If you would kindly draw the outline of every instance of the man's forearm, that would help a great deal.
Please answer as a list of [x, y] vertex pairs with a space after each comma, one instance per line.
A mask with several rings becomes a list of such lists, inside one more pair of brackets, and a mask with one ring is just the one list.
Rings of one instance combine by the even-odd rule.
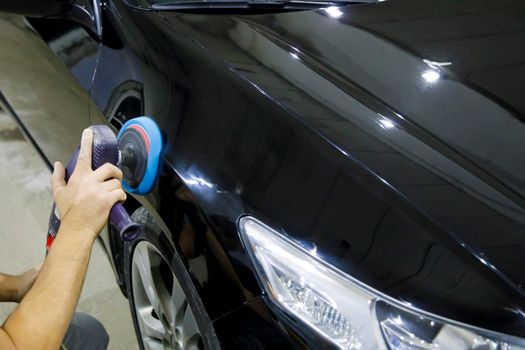
[[59, 348], [74, 313], [81, 290], [88, 264], [92, 246], [94, 241], [91, 235], [80, 232], [73, 232], [63, 225], [60, 229], [57, 237], [48, 255], [40, 273], [34, 285], [4, 324], [3, 328], [14, 344], [16, 348], [30, 349], [34, 348], [55, 350]]
[[0, 302], [14, 302], [18, 301], [19, 277], [17, 276], [13, 276], [0, 273]]

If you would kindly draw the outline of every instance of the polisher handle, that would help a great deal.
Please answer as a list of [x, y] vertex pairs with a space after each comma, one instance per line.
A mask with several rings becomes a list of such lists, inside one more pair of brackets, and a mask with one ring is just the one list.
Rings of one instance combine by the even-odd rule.
[[138, 235], [140, 231], [140, 226], [132, 220], [130, 216], [127, 211], [121, 203], [116, 203], [111, 209], [109, 218], [110, 222], [118, 231], [120, 234], [122, 240], [129, 241], [134, 240]]
[[[94, 170], [106, 163], [110, 163], [116, 166], [118, 162], [118, 141], [112, 130], [108, 126], [102, 125], [95, 125], [91, 127], [94, 132], [92, 158], [92, 167]], [[110, 212], [109, 219], [111, 225], [115, 227], [123, 240], [131, 240], [137, 237], [141, 227], [136, 223], [132, 221], [128, 213], [121, 203], [117, 203], [112, 208]]]

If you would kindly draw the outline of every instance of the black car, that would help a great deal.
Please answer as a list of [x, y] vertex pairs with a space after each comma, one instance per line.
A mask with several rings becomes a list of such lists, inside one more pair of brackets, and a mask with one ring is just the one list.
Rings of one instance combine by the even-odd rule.
[[[105, 123], [118, 130], [128, 119], [145, 114], [157, 120], [168, 140], [162, 176], [151, 195], [128, 198], [126, 208], [144, 228], [139, 239], [125, 244], [111, 227], [101, 236], [123, 292], [128, 297], [138, 339], [143, 348], [196, 349], [232, 348], [255, 349], [525, 349], [525, 2], [516, 0], [391, 0], [378, 3], [287, 0], [104, 0], [50, 1], [2, 0], [2, 9], [27, 15], [27, 25], [40, 34], [90, 95], [77, 116], [65, 115], [47, 122], [51, 130], [58, 130], [75, 118], [79, 130], [90, 124]], [[43, 131], [19, 116], [19, 121], [47, 160], [66, 160], [78, 141], [77, 129], [64, 148], [64, 134]]]

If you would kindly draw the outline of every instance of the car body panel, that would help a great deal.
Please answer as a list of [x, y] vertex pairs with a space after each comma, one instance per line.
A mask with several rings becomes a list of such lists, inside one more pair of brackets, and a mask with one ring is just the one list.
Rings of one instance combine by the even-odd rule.
[[[168, 142], [163, 176], [151, 195], [135, 199], [154, 213], [174, 244], [186, 258], [190, 272], [212, 320], [218, 323], [252, 303], [271, 307], [257, 314], [281, 330], [288, 328], [278, 311], [258, 298], [263, 294], [238, 235], [237, 222], [242, 215], [253, 215], [348, 274], [397, 300], [456, 321], [519, 336], [525, 334], [524, 306], [524, 207], [523, 107], [519, 92], [523, 79], [523, 5], [520, 1], [470, 1], [454, 2], [393, 0], [377, 4], [350, 5], [330, 11], [322, 10], [264, 14], [205, 11], [201, 13], [140, 11], [117, 0], [107, 2], [96, 71], [90, 90], [92, 100], [107, 119], [112, 119], [123, 96], [141, 100], [126, 112], [128, 117], [144, 113], [154, 118], [165, 132]], [[202, 247], [198, 256], [188, 254], [180, 230], [180, 210], [196, 229], [192, 239]], [[105, 120], [94, 105], [90, 113], [91, 123]], [[289, 336], [309, 344], [308, 335], [286, 330]]]
[[[490, 329], [519, 334], [523, 331], [521, 278], [522, 254], [508, 254], [508, 250], [522, 251], [522, 203], [511, 176], [523, 164], [519, 151], [521, 123], [512, 112], [464, 82], [451, 67], [437, 66], [435, 61], [364, 29], [361, 17], [374, 24], [375, 14], [387, 24], [386, 13], [403, 15], [413, 3], [398, 1], [387, 4], [342, 7], [342, 19], [333, 19], [324, 11], [239, 16], [194, 14], [142, 12], [126, 9], [130, 25], [146, 29], [143, 40], [151, 43], [143, 70], [153, 69], [171, 77], [169, 107], [175, 101], [181, 108], [169, 113], [169, 122], [177, 133], [168, 133], [169, 143], [166, 160], [181, 177], [212, 224], [238, 276], [251, 267], [239, 243], [235, 226], [240, 215], [252, 214], [309, 248], [315, 244], [318, 254], [342, 270], [393, 297], [439, 315]], [[475, 116], [467, 110], [477, 108], [487, 114], [473, 127], [460, 123], [456, 144], [442, 137], [451, 126], [432, 125], [428, 112], [442, 109], [445, 114]], [[510, 136], [502, 145], [515, 169], [485, 162], [495, 156], [487, 151], [488, 135], [480, 133], [479, 126]], [[443, 78], [433, 87], [420, 77], [428, 69], [436, 69]], [[386, 65], [371, 59], [387, 49], [400, 65]], [[466, 96], [455, 104], [441, 102], [442, 94]], [[491, 7], [469, 5], [473, 16], [487, 14]], [[257, 286], [249, 282], [239, 288], [258, 295]], [[476, 149], [477, 154], [471, 155], [473, 141], [485, 144]], [[471, 139], [459, 137], [467, 128], [472, 133]], [[165, 124], [165, 110], [157, 121]], [[315, 34], [306, 31], [315, 25]], [[382, 12], [380, 6], [391, 6]], [[445, 9], [435, 15], [444, 16]]]

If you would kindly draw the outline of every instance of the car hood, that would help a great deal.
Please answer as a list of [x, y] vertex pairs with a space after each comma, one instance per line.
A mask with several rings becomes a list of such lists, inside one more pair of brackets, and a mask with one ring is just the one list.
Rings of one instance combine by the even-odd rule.
[[[372, 4], [354, 5], [310, 11], [264, 15], [230, 16], [228, 20], [171, 13], [162, 14], [169, 20], [178, 17], [178, 26], [212, 54], [303, 123], [336, 150], [373, 175], [386, 188], [401, 198], [439, 228], [442, 236], [453, 240], [458, 248], [473, 256], [477, 264], [489, 270], [505, 285], [522, 298], [525, 279], [525, 182], [525, 136], [523, 87], [525, 83], [525, 4], [521, 1], [446, 1], [395, 0]], [[365, 281], [376, 287], [388, 277], [382, 276]], [[359, 267], [338, 266], [359, 277]], [[383, 288], [388, 294], [396, 294], [396, 284]], [[512, 312], [519, 314], [519, 303]], [[280, 222], [286, 228], [286, 216]], [[239, 49], [249, 55], [238, 55]]]

